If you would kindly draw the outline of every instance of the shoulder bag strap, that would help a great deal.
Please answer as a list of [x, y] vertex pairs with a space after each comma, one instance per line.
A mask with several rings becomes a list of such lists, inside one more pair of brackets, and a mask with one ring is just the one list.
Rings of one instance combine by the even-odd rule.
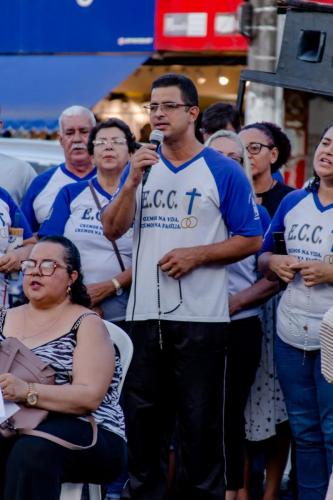
[[[125, 271], [125, 266], [122, 259], [119, 249], [115, 241], [111, 240], [112, 245], [122, 271]], [[98, 198], [94, 187], [91, 178], [88, 182], [88, 184], [90, 189], [96, 205], [99, 211], [101, 211], [102, 207]]]
[[91, 425], [93, 432], [93, 436], [91, 444], [84, 446], [77, 445], [63, 439], [55, 436], [49, 433], [42, 431], [27, 429], [21, 429], [19, 432], [20, 436], [21, 434], [39, 437], [46, 439], [64, 447], [71, 450], [84, 450], [88, 449], [92, 447], [96, 444], [98, 431], [96, 422], [93, 416], [86, 416], [87, 419]]

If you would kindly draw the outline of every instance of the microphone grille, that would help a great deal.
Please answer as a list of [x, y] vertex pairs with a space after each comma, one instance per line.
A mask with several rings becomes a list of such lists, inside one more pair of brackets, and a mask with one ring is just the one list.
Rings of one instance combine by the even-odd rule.
[[151, 142], [155, 141], [159, 143], [162, 143], [164, 138], [164, 135], [162, 131], [157, 129], [152, 131], [149, 137], [149, 141]]

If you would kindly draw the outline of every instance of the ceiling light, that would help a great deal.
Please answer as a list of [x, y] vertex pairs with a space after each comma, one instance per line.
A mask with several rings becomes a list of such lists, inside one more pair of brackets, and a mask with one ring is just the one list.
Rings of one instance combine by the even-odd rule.
[[197, 83], [200, 85], [202, 85], [206, 83], [206, 77], [202, 76], [199, 76], [197, 79]]
[[197, 84], [202, 85], [204, 85], [206, 83], [207, 79], [203, 72], [201, 70], [197, 70], [196, 73], [196, 80]]
[[221, 86], [225, 86], [228, 85], [229, 81], [229, 78], [228, 78], [224, 76], [219, 76], [218, 79], [218, 81]]

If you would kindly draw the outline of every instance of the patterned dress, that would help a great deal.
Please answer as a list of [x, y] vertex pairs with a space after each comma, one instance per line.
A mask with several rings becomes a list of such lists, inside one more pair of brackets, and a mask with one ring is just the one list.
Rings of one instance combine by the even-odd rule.
[[[76, 321], [69, 332], [57, 338], [32, 349], [31, 350], [55, 370], [55, 384], [68, 384], [72, 382], [73, 355], [77, 340], [77, 332], [82, 321], [85, 316], [93, 313], [83, 313]], [[102, 402], [95, 412], [92, 413], [98, 425], [120, 436], [125, 439], [125, 426], [123, 413], [119, 403], [119, 395], [118, 388], [121, 377], [121, 367], [120, 358], [116, 351], [116, 358], [114, 374], [112, 381]], [[6, 316], [6, 310], [2, 309], [0, 313], [0, 342], [7, 338], [2, 334]]]
[[276, 434], [276, 425], [288, 420], [288, 417], [283, 395], [277, 375], [274, 359], [274, 340], [276, 325], [276, 311], [279, 299], [279, 296], [275, 296], [262, 306], [260, 316], [262, 323], [263, 332], [261, 360], [256, 375], [255, 381], [252, 386], [245, 410], [245, 423], [246, 439], [250, 441], [259, 441], [267, 439]]

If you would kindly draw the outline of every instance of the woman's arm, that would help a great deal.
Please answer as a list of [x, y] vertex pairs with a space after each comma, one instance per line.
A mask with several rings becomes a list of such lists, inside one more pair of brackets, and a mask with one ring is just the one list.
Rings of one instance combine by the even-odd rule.
[[37, 240], [34, 236], [23, 241], [23, 246], [16, 249], [10, 250], [3, 255], [0, 259], [0, 272], [7, 273], [19, 270], [21, 261], [29, 257], [32, 248], [37, 241]]
[[[92, 301], [92, 305], [94, 306], [98, 304], [103, 300], [116, 294], [116, 288], [112, 280], [107, 280], [107, 281], [96, 283], [94, 283], [87, 285], [87, 289]], [[131, 285], [132, 279], [132, 268], [130, 267], [124, 271], [114, 277], [118, 281], [122, 288], [127, 288]]]
[[262, 304], [265, 302], [279, 291], [279, 286], [278, 282], [274, 282], [270, 281], [265, 278], [261, 278], [251, 286], [239, 292], [229, 296], [229, 311], [230, 317], [242, 310], [257, 306]]
[[292, 256], [288, 255], [280, 255], [274, 254], [270, 252], [266, 252], [259, 256], [258, 263], [258, 267], [261, 274], [271, 281], [274, 281], [278, 278], [282, 279], [286, 283], [292, 282], [294, 278], [297, 271], [294, 269], [294, 265], [298, 263], [298, 259]]
[[[103, 399], [112, 380], [115, 365], [114, 348], [108, 332], [100, 319], [94, 316], [87, 316], [82, 322], [77, 334], [77, 345], [74, 351], [73, 360], [73, 379], [71, 384], [57, 385], [33, 384], [38, 394], [38, 401], [36, 407], [52, 411], [79, 415], [83, 415], [96, 410]], [[10, 374], [1, 374], [0, 379], [0, 386], [5, 400], [24, 402], [28, 391], [28, 384]]]

